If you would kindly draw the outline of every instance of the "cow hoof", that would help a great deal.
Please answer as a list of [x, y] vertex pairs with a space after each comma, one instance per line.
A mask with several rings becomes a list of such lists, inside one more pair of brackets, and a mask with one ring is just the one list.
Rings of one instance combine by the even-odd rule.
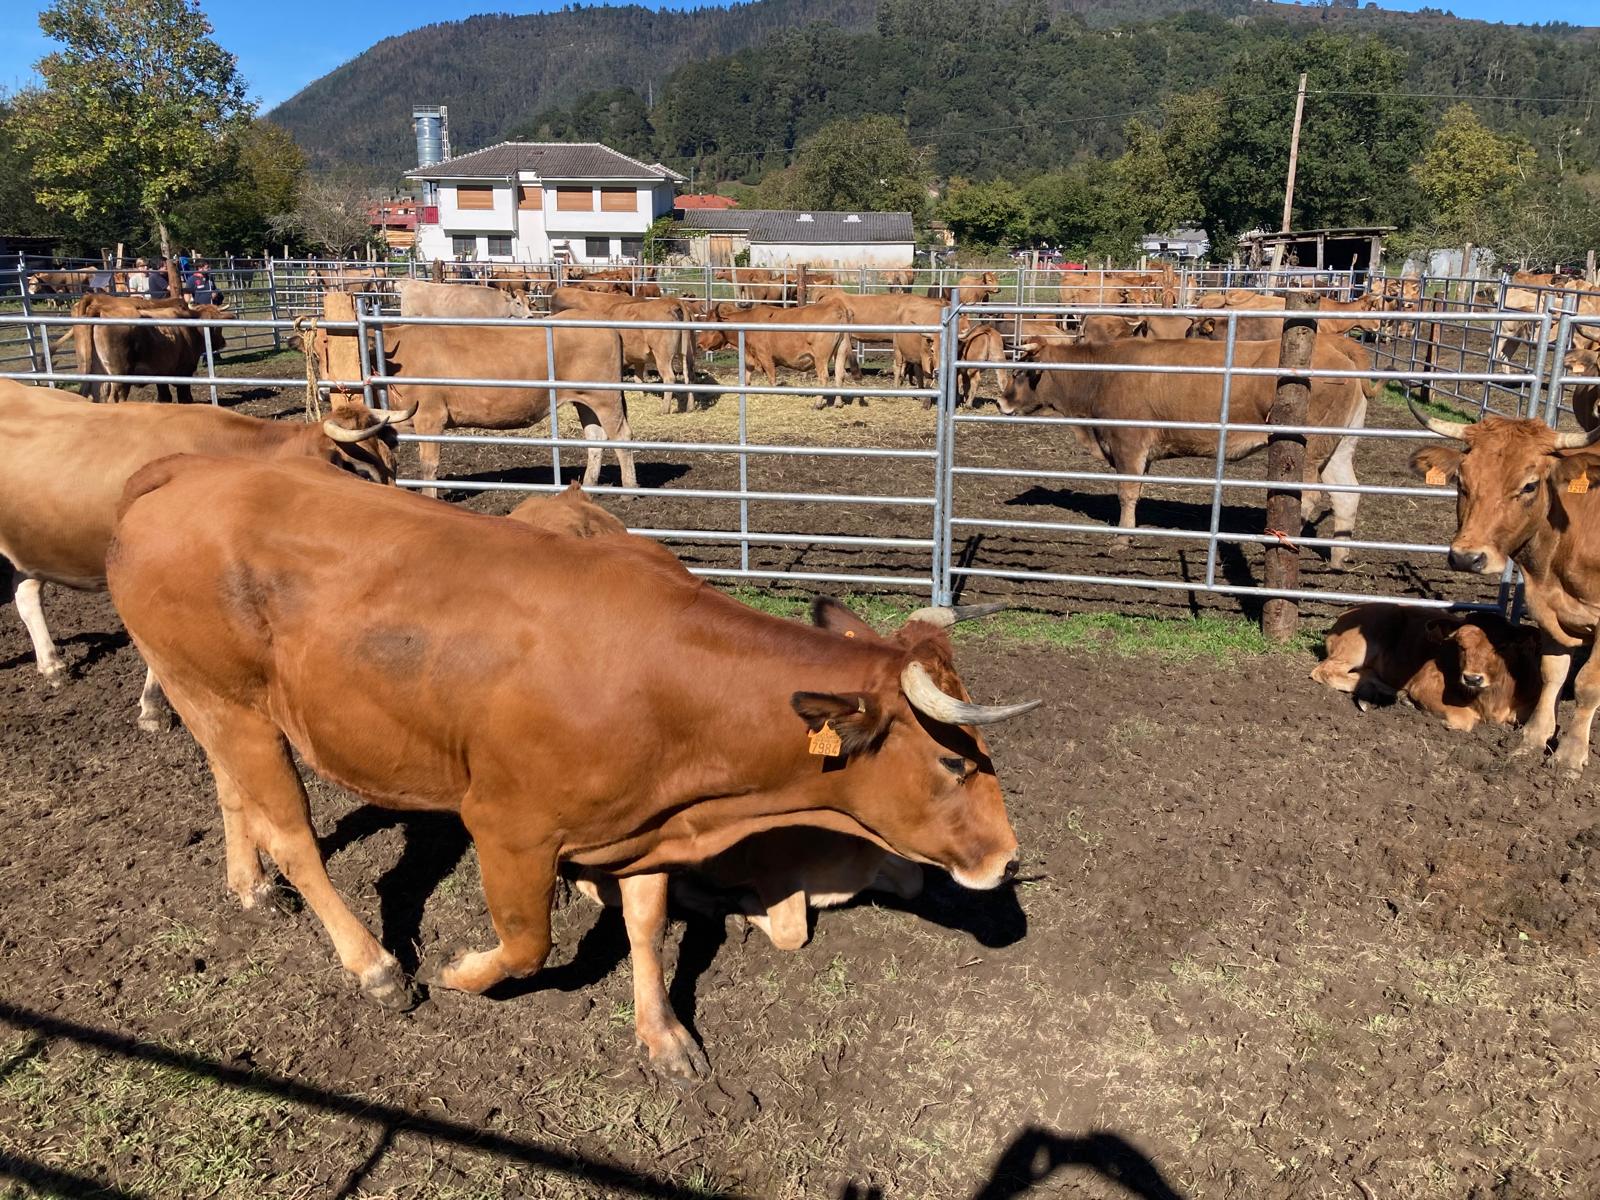
[[267, 879], [263, 879], [248, 891], [236, 894], [244, 914], [253, 919], [270, 920], [291, 915], [295, 910], [294, 900], [290, 894]]
[[1569, 751], [1570, 742], [1563, 742], [1558, 748], [1551, 760], [1553, 766], [1571, 775], [1578, 775], [1584, 770], [1588, 757], [1587, 747], [1579, 747]]
[[141, 713], [137, 720], [137, 726], [141, 731], [152, 734], [159, 734], [167, 732], [173, 727], [172, 713], [159, 713], [147, 714]]
[[396, 960], [386, 956], [384, 960], [370, 968], [360, 976], [360, 990], [365, 997], [381, 1007], [394, 1011], [406, 1011], [414, 1005], [415, 999]]
[[679, 1028], [662, 1036], [650, 1051], [650, 1063], [653, 1069], [675, 1084], [687, 1085], [710, 1077], [711, 1072], [707, 1056], [686, 1029]]
[[498, 955], [496, 950], [476, 951], [463, 949], [447, 953], [433, 960], [433, 965], [424, 967], [418, 974], [418, 980], [431, 988], [435, 987], [475, 994], [480, 994], [505, 977], [503, 972], [498, 969]]
[[40, 667], [39, 670], [41, 675], [52, 688], [60, 688], [66, 680], [67, 672], [65, 664], [61, 662], [54, 662]]

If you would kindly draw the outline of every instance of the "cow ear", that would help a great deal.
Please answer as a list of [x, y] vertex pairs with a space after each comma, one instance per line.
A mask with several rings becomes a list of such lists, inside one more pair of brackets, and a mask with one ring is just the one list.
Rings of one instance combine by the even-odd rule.
[[1417, 450], [1410, 459], [1410, 465], [1413, 472], [1432, 484], [1455, 483], [1463, 451], [1459, 449], [1441, 445], [1428, 445]]
[[1425, 635], [1431, 642], [1442, 643], [1450, 639], [1459, 628], [1459, 622], [1445, 619], [1435, 618], [1425, 621], [1424, 628]]
[[[1591, 486], [1600, 481], [1600, 457], [1593, 454], [1579, 453], [1553, 456], [1554, 465], [1549, 477], [1558, 488], [1564, 489], [1582, 477], [1586, 477]], [[1586, 490], [1581, 486], [1575, 490], [1580, 492]]]
[[841, 755], [849, 755], [871, 751], [881, 738], [886, 723], [884, 710], [873, 695], [865, 693], [831, 694], [833, 693], [794, 692], [791, 698], [792, 707], [813, 734], [828, 725], [839, 738]]
[[817, 596], [812, 602], [810, 612], [812, 623], [821, 628], [850, 637], [862, 637], [877, 639], [877, 634], [869, 625], [839, 601], [831, 597]]

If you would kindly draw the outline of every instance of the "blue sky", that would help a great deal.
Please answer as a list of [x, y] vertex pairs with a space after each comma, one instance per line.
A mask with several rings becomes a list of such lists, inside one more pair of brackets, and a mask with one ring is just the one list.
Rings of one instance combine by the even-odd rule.
[[[447, 5], [435, 0], [381, 0], [370, 4], [323, 0], [201, 0], [222, 44], [239, 57], [242, 69], [264, 111], [383, 38], [446, 18], [457, 19], [479, 12], [537, 12], [559, 7], [561, 0], [496, 0], [483, 4]], [[1383, 7], [1413, 11], [1430, 3], [1464, 17], [1529, 22], [1564, 21], [1576, 24], [1600, 24], [1600, 9], [1593, 0], [1382, 0]], [[32, 64], [51, 47], [39, 32], [36, 17], [48, 0], [0, 0], [0, 88], [14, 90], [32, 79]], [[642, 0], [654, 8], [696, 7], [696, 0]]]

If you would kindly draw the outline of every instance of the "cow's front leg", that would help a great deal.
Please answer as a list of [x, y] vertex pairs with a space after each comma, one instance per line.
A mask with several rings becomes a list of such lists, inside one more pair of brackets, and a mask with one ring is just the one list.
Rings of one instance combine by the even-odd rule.
[[164, 695], [152, 670], [147, 667], [146, 676], [141, 692], [137, 722], [138, 728], [146, 732], [159, 733], [170, 726], [170, 711], [166, 705]]
[[507, 979], [530, 976], [543, 966], [552, 945], [550, 918], [556, 875], [556, 851], [554, 845], [525, 841], [518, 831], [502, 830], [482, 818], [469, 818], [470, 805], [462, 814], [477, 849], [484, 893], [499, 943], [489, 950], [462, 952], [429, 979], [432, 984], [478, 994]]
[[1576, 710], [1571, 725], [1561, 736], [1554, 758], [1555, 765], [1574, 773], [1581, 772], [1587, 763], [1592, 727], [1597, 707], [1600, 707], [1600, 662], [1592, 655], [1579, 672], [1575, 681]]
[[1540, 664], [1541, 692], [1532, 718], [1524, 729], [1522, 743], [1519, 752], [1543, 753], [1556, 730], [1556, 707], [1571, 666], [1571, 650], [1557, 643], [1547, 635], [1542, 636], [1543, 645]]
[[[1136, 513], [1137, 505], [1142, 493], [1142, 479], [1119, 481], [1116, 486], [1119, 502], [1119, 515], [1118, 528], [1131, 531], [1137, 526]], [[1147, 468], [1147, 454], [1139, 453], [1129, 457], [1126, 462], [1114, 454], [1108, 455], [1116, 473], [1143, 477]], [[1131, 536], [1123, 535], [1112, 540], [1114, 550], [1125, 551], [1132, 546]]]
[[660, 954], [666, 928], [669, 878], [664, 872], [626, 877], [619, 880], [624, 918], [630, 946], [637, 1038], [647, 1049], [651, 1063], [667, 1075], [686, 1080], [709, 1075], [709, 1063], [702, 1049], [673, 1012], [666, 989]]

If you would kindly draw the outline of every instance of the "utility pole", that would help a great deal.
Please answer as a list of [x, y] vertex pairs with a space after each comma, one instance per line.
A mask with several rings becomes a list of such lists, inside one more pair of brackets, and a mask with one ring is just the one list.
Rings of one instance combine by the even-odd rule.
[[[1287, 233], [1290, 229], [1297, 168], [1298, 150], [1307, 84], [1307, 73], [1302, 72], [1299, 81], [1292, 131], [1285, 192], [1285, 196], [1280, 233]], [[1275, 247], [1272, 268], [1275, 272], [1280, 268], [1284, 250], [1281, 240]]]

